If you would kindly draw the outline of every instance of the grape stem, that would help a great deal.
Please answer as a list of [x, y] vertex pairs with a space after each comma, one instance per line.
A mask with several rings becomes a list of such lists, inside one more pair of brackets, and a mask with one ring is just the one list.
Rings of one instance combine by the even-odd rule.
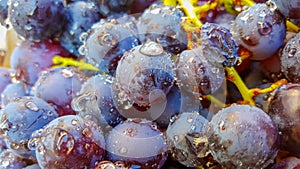
[[71, 58], [67, 58], [63, 57], [57, 55], [52, 58], [53, 68], [69, 66], [73, 66], [78, 68], [80, 70], [90, 70], [100, 72], [100, 70], [92, 65], [87, 63], [83, 60], [80, 60], [78, 61]]
[[285, 79], [282, 79], [272, 84], [270, 87], [266, 88], [263, 89], [259, 88], [248, 89], [248, 88], [243, 81], [237, 72], [234, 67], [225, 67], [225, 69], [227, 73], [227, 79], [235, 84], [240, 92], [244, 100], [242, 103], [248, 104], [254, 106], [255, 106], [255, 98], [257, 95], [264, 94], [272, 92], [278, 88], [280, 86], [284, 84], [286, 84], [289, 82]]

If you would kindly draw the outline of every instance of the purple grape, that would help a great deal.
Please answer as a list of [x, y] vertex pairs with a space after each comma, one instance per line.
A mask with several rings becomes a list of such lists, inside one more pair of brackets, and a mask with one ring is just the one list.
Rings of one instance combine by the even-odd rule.
[[299, 19], [300, 17], [300, 4], [298, 0], [272, 0], [272, 1], [283, 15], [287, 18], [294, 19]]
[[0, 153], [0, 168], [3, 169], [22, 169], [26, 166], [27, 166], [26, 162], [20, 157], [12, 152], [11, 150], [5, 150]]
[[9, 103], [13, 101], [17, 98], [18, 98], [29, 95], [28, 90], [25, 84], [20, 82], [16, 82], [18, 83], [12, 83], [6, 86], [6, 87], [3, 91], [1, 95], [1, 107], [3, 108]]
[[116, 13], [128, 12], [130, 9], [131, 5], [133, 1], [134, 0], [92, 0], [92, 2], [93, 2], [98, 6], [101, 13], [106, 16], [111, 14]]
[[283, 45], [286, 34], [285, 18], [275, 9], [271, 7], [269, 7], [265, 4], [256, 4], [241, 12], [236, 18], [232, 28], [231, 27], [231, 32], [239, 45], [241, 45], [252, 53], [251, 59], [256, 60], [262, 60], [267, 58], [275, 54], [278, 49]]
[[177, 54], [186, 49], [187, 45], [187, 36], [185, 31], [181, 27], [180, 23], [183, 16], [184, 15], [182, 11], [174, 7], [154, 4], [144, 11], [142, 15], [138, 18], [137, 25], [139, 36], [140, 42], [144, 43], [149, 40], [154, 41], [161, 44], [165, 50], [172, 53]]
[[37, 79], [41, 71], [42, 71], [53, 66], [52, 58], [57, 55], [64, 57], [73, 57], [66, 49], [61, 46], [59, 42], [55, 40], [48, 39], [41, 42], [24, 41], [13, 50], [10, 60], [10, 65], [15, 71], [16, 76], [17, 80], [21, 81], [30, 86], [33, 86]]
[[118, 65], [116, 72], [116, 76], [113, 90], [118, 94], [120, 101], [125, 101], [127, 100], [133, 104], [134, 103], [143, 106], [148, 106], [156, 101], [158, 101], [168, 94], [174, 83], [173, 63], [171, 59], [171, 54], [164, 51], [160, 44], [152, 41], [149, 41], [142, 45], [136, 47], [125, 53], [121, 59]]
[[214, 116], [209, 124], [207, 132], [209, 145], [209, 148], [213, 157], [223, 166], [227, 168], [264, 168], [271, 164], [276, 156], [279, 146], [279, 134], [276, 126], [269, 116], [263, 111], [257, 107], [246, 105], [232, 105], [220, 111]]
[[63, 30], [66, 20], [65, 12], [65, 8], [63, 4], [63, 0], [25, 0], [27, 1], [21, 0], [10, 0], [8, 9], [9, 13], [9, 18], [12, 25], [18, 34], [28, 40], [35, 41], [39, 41], [44, 40], [55, 37]]
[[288, 157], [286, 158], [285, 158], [278, 163], [277, 162], [274, 166], [273, 165], [271, 169], [296, 169], [300, 168], [300, 159], [296, 157]]
[[34, 152], [29, 150], [27, 144], [31, 136], [32, 132], [39, 129], [43, 127], [47, 124], [54, 119], [58, 117], [58, 115], [54, 109], [47, 103], [43, 100], [39, 98], [26, 96], [18, 99], [6, 105], [4, 108], [0, 118], [1, 128], [0, 130], [7, 144], [8, 148], [12, 150], [15, 153], [25, 158], [29, 158], [34, 157]]
[[82, 85], [87, 79], [85, 74], [74, 67], [63, 67], [61, 68], [55, 68], [47, 69], [46, 71], [42, 72], [32, 89], [32, 93], [33, 95], [42, 99], [46, 101], [53, 106], [59, 115], [60, 116], [73, 114], [74, 116], [76, 113], [71, 107], [71, 101], [77, 94], [80, 90]]
[[7, 18], [8, 13], [8, 9], [7, 0], [0, 0], [0, 25], [3, 24], [1, 25], [5, 25], [5, 21]]
[[[206, 164], [204, 158], [209, 154], [208, 145], [207, 139], [205, 135], [206, 133], [206, 128], [209, 121], [196, 112], [191, 113], [183, 113], [173, 117], [167, 129], [166, 134], [169, 148], [171, 152], [172, 157], [182, 164], [188, 167], [194, 167]], [[199, 140], [205, 140], [207, 141], [197, 142], [197, 138]]]
[[178, 59], [176, 66], [176, 77], [178, 78], [178, 82], [183, 89], [189, 92], [199, 96], [213, 93], [219, 88], [220, 88], [223, 82], [225, 75], [224, 69], [221, 63], [217, 66], [213, 65], [205, 56], [202, 48], [199, 47], [191, 50], [186, 50], [181, 53]]
[[280, 57], [281, 63], [281, 70], [287, 79], [292, 82], [296, 83], [300, 82], [300, 72], [299, 74], [300, 69], [298, 65], [300, 64], [298, 64], [300, 57], [300, 33], [297, 33], [297, 35], [289, 40], [284, 47], [282, 51], [281, 58]]
[[135, 24], [135, 20], [131, 17], [127, 17], [119, 20], [117, 19], [102, 20], [99, 22], [93, 25], [92, 29], [88, 32], [86, 40], [80, 50], [86, 57], [87, 62], [90, 63], [102, 71], [107, 73], [111, 75], [114, 75], [117, 66], [120, 59], [125, 52], [138, 45], [139, 43], [136, 32]]
[[103, 133], [100, 127], [95, 124], [94, 122], [82, 119], [81, 117], [73, 115], [67, 115], [58, 118], [52, 121], [42, 129], [36, 133], [35, 132], [31, 140], [32, 146], [31, 148], [35, 150], [37, 161], [41, 168], [45, 169], [49, 169], [58, 168], [62, 169], [79, 168], [77, 169], [86, 168], [94, 168], [94, 166], [104, 158], [105, 152], [105, 141]]
[[125, 119], [118, 111], [115, 105], [113, 100], [111, 88], [113, 77], [106, 75], [101, 75], [97, 75], [89, 78], [82, 86], [78, 97], [73, 99], [72, 103], [72, 107], [77, 113], [80, 117], [91, 119], [89, 120], [94, 120], [97, 124], [106, 128], [107, 125], [114, 127], [115, 126]]
[[[13, 71], [11, 69], [5, 68], [0, 67], [0, 93], [2, 93], [5, 89], [7, 86], [8, 85], [12, 82], [12, 76], [11, 76]], [[0, 100], [1, 102], [1, 97]]]
[[129, 119], [115, 126], [108, 135], [106, 140], [107, 142], [108, 159], [112, 161], [124, 161], [125, 164], [136, 165], [140, 168], [145, 168], [154, 169], [161, 168], [165, 162], [167, 158], [167, 144], [162, 132], [157, 128], [156, 124], [150, 121], [141, 119]]
[[300, 131], [300, 125], [299, 121], [300, 117], [300, 110], [298, 107], [298, 99], [300, 99], [300, 84], [286, 84], [288, 85], [283, 85], [276, 90], [273, 94], [269, 100], [270, 102], [268, 108], [268, 112], [271, 117], [277, 126], [281, 135], [281, 149], [286, 150], [300, 157], [300, 139], [299, 135]]
[[101, 16], [98, 11], [94, 3], [81, 1], [77, 1], [68, 5], [66, 10], [68, 22], [67, 21], [66, 29], [62, 34], [60, 37], [60, 41], [63, 47], [64, 46], [71, 53], [72, 53], [78, 56], [79, 54], [79, 50], [78, 52], [79, 47], [83, 44], [80, 40], [80, 38], [81, 34], [87, 31], [92, 27], [92, 25], [100, 20]]

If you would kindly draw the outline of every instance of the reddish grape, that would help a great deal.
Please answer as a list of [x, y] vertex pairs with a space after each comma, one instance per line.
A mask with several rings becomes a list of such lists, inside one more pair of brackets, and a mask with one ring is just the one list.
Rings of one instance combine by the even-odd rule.
[[268, 108], [268, 112], [271, 117], [278, 127], [281, 135], [281, 148], [285, 150], [289, 151], [300, 157], [300, 109], [298, 104], [300, 97], [300, 84], [287, 84], [280, 87], [275, 91], [270, 99], [270, 102]]
[[46, 40], [41, 42], [35, 42], [25, 41], [15, 48], [13, 51], [10, 62], [10, 66], [16, 71], [16, 75], [17, 79], [31, 86], [35, 83], [38, 78], [39, 74], [41, 71], [51, 67], [53, 65], [52, 58], [57, 55], [65, 57], [72, 57], [69, 52], [60, 45], [58, 41], [52, 40]]
[[222, 165], [227, 168], [264, 168], [271, 164], [276, 156], [279, 146], [279, 134], [276, 126], [269, 116], [263, 111], [257, 107], [246, 105], [232, 105], [232, 106], [225, 108], [217, 113], [212, 119], [209, 125], [207, 133], [208, 135], [209, 148], [214, 158]]
[[273, 168], [270, 169], [299, 169], [300, 167], [300, 159], [296, 157], [288, 157], [284, 159], [278, 163], [271, 167]]
[[39, 78], [33, 87], [32, 92], [34, 96], [41, 98], [46, 101], [50, 104], [53, 105], [59, 116], [68, 115], [72, 114], [75, 115], [75, 111], [71, 107], [71, 100], [78, 94], [76, 93], [80, 91], [82, 84], [88, 79], [84, 73], [73, 67], [64, 67], [60, 68], [53, 68], [46, 71], [42, 72]]
[[103, 160], [105, 153], [105, 141], [103, 133], [100, 127], [95, 124], [94, 122], [82, 119], [81, 117], [73, 115], [68, 115], [66, 116], [60, 117], [52, 121], [47, 125], [42, 130], [38, 135], [34, 136], [31, 141], [35, 143], [35, 147], [36, 157], [39, 165], [44, 169], [52, 169], [56, 168], [63, 169], [71, 169], [94, 168], [97, 162]]

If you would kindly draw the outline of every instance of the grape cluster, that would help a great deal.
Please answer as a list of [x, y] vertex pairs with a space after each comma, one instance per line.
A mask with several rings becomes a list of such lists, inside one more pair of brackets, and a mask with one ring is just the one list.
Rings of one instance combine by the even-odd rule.
[[[0, 68], [0, 168], [9, 169], [80, 169], [84, 168], [99, 169], [107, 168], [116, 169], [183, 169], [192, 168], [215, 169], [222, 168], [231, 169], [257, 168], [264, 169], [298, 168], [300, 155], [300, 118], [298, 102], [300, 98], [299, 67], [300, 29], [296, 26], [299, 22], [299, 2], [295, 0], [286, 1], [280, 0], [217, 0], [213, 1], [203, 0], [37, 0], [0, 0], [0, 26], [6, 26], [5, 38], [0, 37], [0, 50], [4, 46], [7, 56], [0, 59], [4, 66]], [[18, 38], [18, 42], [14, 42], [13, 38]]]

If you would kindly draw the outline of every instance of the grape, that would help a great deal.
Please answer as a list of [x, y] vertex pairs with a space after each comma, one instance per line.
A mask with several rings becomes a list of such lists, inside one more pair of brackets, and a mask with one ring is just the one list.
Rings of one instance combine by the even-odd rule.
[[282, 51], [281, 60], [281, 70], [285, 76], [290, 81], [296, 83], [300, 82], [300, 72], [299, 74], [300, 69], [298, 66], [298, 61], [300, 57], [300, 33], [297, 34], [297, 35], [289, 40], [284, 47]]
[[[209, 154], [207, 138], [205, 136], [206, 129], [208, 120], [203, 117], [197, 112], [190, 113], [183, 113], [173, 117], [167, 129], [166, 134], [168, 142], [169, 149], [171, 150], [172, 157], [174, 158], [182, 164], [188, 167], [195, 167], [200, 165], [204, 165], [206, 163], [203, 158]], [[196, 139], [207, 140], [198, 143]]]
[[164, 96], [167, 95], [173, 85], [174, 81], [173, 63], [171, 59], [171, 54], [164, 51], [160, 44], [152, 41], [149, 41], [142, 45], [136, 47], [132, 49], [128, 52], [124, 54], [119, 63], [116, 71], [115, 88], [115, 92], [118, 91], [119, 98], [122, 100], [128, 100], [132, 103], [135, 103], [139, 105], [146, 106], [157, 101]]
[[265, 4], [256, 4], [241, 12], [236, 18], [230, 31], [232, 33], [238, 44], [244, 47], [252, 53], [251, 59], [256, 60], [262, 60], [274, 55], [277, 50], [283, 45], [286, 34], [285, 18], [275, 9], [271, 7], [269, 7]]
[[12, 78], [11, 76], [12, 70], [7, 68], [4, 68], [0, 67], [0, 93], [4, 92], [2, 91], [5, 90], [6, 86], [10, 84], [11, 82], [11, 78]]
[[3, 24], [1, 25], [5, 25], [5, 21], [7, 17], [8, 13], [8, 11], [7, 0], [0, 0], [0, 25]]
[[72, 106], [75, 111], [77, 111], [79, 116], [93, 120], [100, 126], [105, 126], [109, 125], [113, 127], [115, 126], [125, 119], [118, 111], [114, 104], [112, 95], [111, 91], [111, 87], [113, 79], [113, 77], [106, 75], [97, 75], [92, 77], [91, 77], [83, 84], [79, 93], [79, 96], [72, 101]]
[[13, 27], [18, 34], [26, 39], [33, 41], [40, 41], [56, 37], [63, 30], [65, 23], [66, 19], [65, 12], [65, 8], [63, 4], [63, 0], [26, 0], [28, 1], [20, 0], [10, 0], [8, 4], [9, 4], [8, 12], [9, 14], [9, 19]]
[[300, 126], [299, 120], [300, 118], [300, 112], [298, 106], [298, 100], [300, 97], [300, 84], [286, 84], [288, 85], [283, 85], [274, 92], [269, 101], [270, 101], [268, 109], [268, 112], [277, 126], [281, 135], [281, 148], [297, 155], [300, 157], [300, 136], [299, 138]]
[[131, 7], [131, 10], [130, 11], [132, 14], [141, 13], [146, 9], [153, 3], [157, 0], [133, 0]]
[[22, 83], [13, 83], [8, 85], [7, 85], [5, 89], [3, 91], [1, 95], [1, 107], [3, 108], [9, 103], [13, 101], [17, 98], [25, 96], [29, 95], [28, 94], [28, 90], [26, 89], [26, 85]]
[[199, 47], [191, 50], [186, 50], [182, 52], [179, 57], [178, 62], [176, 65], [176, 77], [178, 78], [178, 82], [183, 89], [187, 91], [196, 95], [203, 95], [210, 94], [214, 92], [219, 88], [220, 88], [222, 84], [225, 77], [225, 73], [221, 63], [219, 67], [214, 65], [205, 57], [203, 49]]
[[33, 165], [29, 165], [22, 169], [41, 169], [39, 165], [37, 164], [31, 164]]
[[41, 168], [46, 169], [61, 168], [59, 169], [80, 168], [94, 168], [97, 162], [103, 160], [105, 153], [104, 149], [105, 147], [105, 140], [101, 128], [91, 121], [85, 120], [78, 116], [72, 115], [67, 115], [58, 118], [52, 121], [41, 130], [38, 134], [33, 136], [30, 142], [34, 143], [32, 149], [36, 148], [35, 149], [37, 161]]
[[150, 121], [141, 119], [129, 119], [123, 122], [122, 122], [111, 130], [106, 140], [107, 143], [108, 159], [112, 161], [123, 161], [127, 164], [133, 165], [132, 164], [140, 166], [139, 168], [147, 168], [151, 169], [157, 168], [161, 168], [165, 162], [167, 157], [167, 144], [162, 132], [157, 128], [156, 124]]
[[278, 163], [273, 166], [272, 165], [272, 169], [298, 169], [300, 166], [300, 159], [296, 157], [288, 157], [284, 159]]
[[181, 18], [183, 15], [182, 11], [174, 7], [169, 6], [165, 6], [154, 4], [144, 11], [142, 15], [137, 19], [137, 25], [139, 36], [140, 42], [144, 43], [149, 40], [151, 40], [162, 44], [163, 48], [167, 51], [176, 54], [180, 53], [182, 50], [186, 49], [187, 45], [187, 36], [183, 29], [181, 28], [180, 23]]
[[288, 0], [290, 1], [282, 0], [272, 0], [272, 1], [283, 15], [288, 18], [293, 19], [299, 19], [300, 17], [300, 4], [298, 0]]
[[73, 67], [64, 67], [60, 68], [51, 68], [46, 71], [42, 72], [34, 86], [32, 91], [33, 95], [42, 99], [46, 101], [50, 104], [53, 105], [59, 116], [68, 115], [75, 115], [76, 113], [71, 107], [71, 100], [78, 94], [76, 93], [80, 91], [82, 84], [88, 79], [84, 73]]
[[43, 100], [39, 98], [33, 97], [25, 96], [10, 103], [5, 106], [1, 114], [0, 119], [1, 126], [0, 130], [7, 144], [8, 148], [12, 150], [15, 153], [25, 158], [30, 158], [34, 157], [34, 152], [28, 149], [27, 144], [33, 131], [40, 129], [54, 119], [58, 117], [57, 112], [48, 104]]
[[66, 10], [68, 22], [66, 26], [66, 30], [64, 31], [60, 37], [60, 41], [63, 47], [64, 46], [71, 53], [72, 53], [78, 56], [79, 54], [78, 48], [83, 44], [80, 40], [80, 35], [84, 32], [88, 31], [92, 26], [95, 23], [99, 21], [101, 17], [95, 5], [90, 2], [78, 1], [68, 5]]
[[209, 148], [213, 157], [223, 166], [227, 168], [264, 168], [273, 162], [274, 158], [276, 157], [279, 145], [279, 134], [276, 126], [269, 116], [259, 108], [247, 105], [232, 105], [232, 106], [225, 108], [217, 113], [212, 119], [208, 126], [207, 134], [208, 136]]
[[49, 68], [53, 65], [52, 58], [57, 55], [64, 57], [73, 57], [67, 50], [62, 47], [58, 41], [48, 39], [44, 41], [40, 42], [36, 42], [26, 41], [23, 42], [13, 50], [13, 52], [11, 56], [10, 65], [15, 71], [17, 80], [19, 80], [30, 86], [34, 85], [34, 84], [38, 78], [40, 72]]
[[20, 157], [16, 155], [10, 150], [5, 150], [0, 153], [0, 168], [3, 169], [22, 169], [27, 165], [25, 161]]
[[121, 19], [102, 20], [94, 25], [89, 33], [87, 38], [84, 44], [81, 48], [85, 49], [86, 47], [85, 55], [88, 63], [90, 63], [98, 68], [102, 71], [107, 73], [111, 75], [114, 75], [118, 62], [123, 55], [125, 51], [127, 51], [133, 47], [137, 46], [139, 43], [136, 33], [136, 29], [134, 25], [134, 20], [130, 17], [126, 17]]
[[[237, 52], [238, 52], [238, 46], [231, 33], [225, 28], [217, 24], [211, 23], [206, 23], [202, 26], [201, 33], [202, 48], [204, 56], [209, 60], [211, 64], [216, 64], [214, 65], [218, 67], [222, 66], [219, 64], [222, 64], [226, 66], [234, 66], [238, 64], [240, 59]], [[209, 56], [211, 57], [206, 57]]]
[[131, 5], [133, 1], [134, 0], [92, 0], [99, 8], [99, 9], [102, 14], [107, 16], [108, 15], [114, 13], [128, 12], [130, 9]]

